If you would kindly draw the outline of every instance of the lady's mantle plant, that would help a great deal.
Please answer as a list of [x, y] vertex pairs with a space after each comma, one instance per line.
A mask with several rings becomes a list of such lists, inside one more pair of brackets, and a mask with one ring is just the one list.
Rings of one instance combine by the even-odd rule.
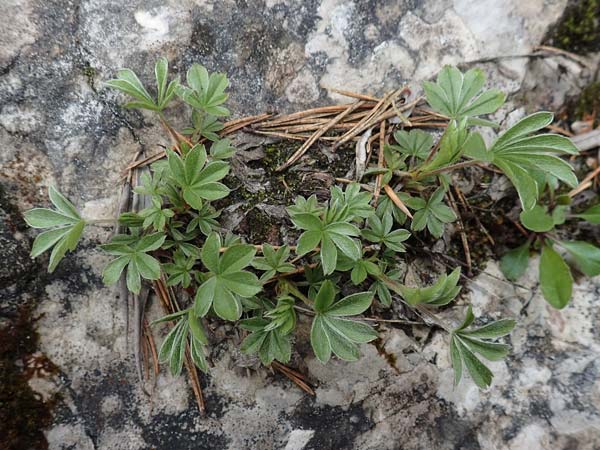
[[[163, 160], [154, 163], [150, 174], [144, 174], [134, 192], [149, 199], [142, 211], [123, 213], [118, 220], [127, 232], [115, 236], [101, 248], [115, 258], [104, 268], [104, 282], [114, 284], [124, 275], [129, 291], [139, 293], [144, 282], [165, 277], [168, 285], [193, 297], [190, 307], [158, 320], [175, 322], [163, 343], [159, 356], [175, 375], [181, 371], [187, 346], [197, 367], [207, 372], [204, 348], [209, 343], [202, 320], [210, 315], [232, 323], [249, 332], [240, 347], [246, 353], [257, 353], [264, 365], [290, 361], [298, 314], [307, 314], [311, 322], [310, 342], [317, 358], [325, 364], [333, 355], [349, 362], [359, 358], [359, 345], [375, 340], [379, 333], [361, 318], [375, 300], [387, 306], [400, 301], [431, 323], [447, 330], [456, 384], [465, 368], [479, 388], [490, 386], [492, 374], [479, 358], [495, 361], [506, 356], [509, 346], [493, 341], [509, 333], [516, 323], [505, 319], [475, 327], [470, 307], [462, 324], [453, 327], [436, 317], [435, 310], [452, 302], [459, 293], [459, 267], [425, 288], [401, 284], [397, 267], [412, 232], [441, 237], [445, 226], [458, 218], [446, 202], [452, 171], [476, 163], [491, 164], [508, 176], [518, 193], [522, 207], [521, 222], [531, 233], [525, 244], [511, 251], [502, 259], [502, 269], [509, 279], [516, 280], [526, 270], [531, 248], [541, 250], [540, 279], [543, 294], [552, 307], [563, 308], [571, 297], [572, 271], [562, 258], [563, 250], [572, 257], [576, 268], [589, 276], [600, 274], [600, 249], [588, 243], [561, 239], [554, 228], [573, 218], [600, 224], [598, 205], [580, 215], [569, 215], [570, 196], [557, 194], [562, 184], [573, 187], [578, 183], [571, 165], [559, 156], [578, 154], [574, 145], [564, 136], [538, 133], [552, 122], [552, 113], [540, 112], [524, 118], [487, 146], [475, 127], [497, 126], [482, 116], [495, 112], [506, 99], [499, 90], [484, 90], [485, 74], [476, 68], [464, 73], [453, 67], [444, 67], [435, 83], [423, 83], [429, 107], [448, 121], [442, 137], [434, 144], [434, 135], [420, 130], [394, 132], [395, 143], [384, 148], [385, 165], [367, 169], [364, 182], [380, 176], [382, 186], [402, 185], [402, 191], [395, 194], [409, 208], [403, 211], [391, 197], [384, 195], [374, 207], [372, 193], [357, 183], [332, 187], [329, 200], [322, 204], [315, 196], [299, 197], [287, 209], [290, 221], [300, 232], [299, 241], [275, 247], [265, 243], [245, 243], [233, 235], [222, 236], [214, 201], [227, 197], [231, 190], [222, 182], [230, 169], [229, 158], [235, 153], [229, 141], [217, 135], [223, 127], [219, 119], [230, 114], [225, 107], [227, 78], [195, 64], [187, 71], [186, 86], [177, 79], [168, 81], [168, 62], [161, 58], [156, 65], [156, 97], [150, 94], [131, 70], [125, 69], [106, 85], [122, 91], [134, 99], [124, 107], [152, 110], [178, 142]], [[47, 229], [36, 237], [32, 250], [33, 258], [52, 248], [48, 271], [53, 271], [66, 252], [74, 249], [87, 223], [68, 200], [51, 186], [49, 193], [54, 209], [31, 209], [24, 216], [31, 227]], [[189, 137], [185, 140], [167, 123], [163, 112], [177, 97], [191, 108], [191, 126], [182, 131]], [[412, 209], [412, 220], [404, 213]]]

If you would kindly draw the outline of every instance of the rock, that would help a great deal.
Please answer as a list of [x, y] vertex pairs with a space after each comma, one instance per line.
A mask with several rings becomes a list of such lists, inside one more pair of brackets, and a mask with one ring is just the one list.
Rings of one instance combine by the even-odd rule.
[[[521, 56], [532, 51], [565, 8], [566, 0], [496, 1], [451, 0], [410, 2], [332, 0], [244, 2], [204, 0], [133, 1], [51, 0], [43, 2], [7, 0], [0, 19], [0, 177], [2, 187], [0, 221], [0, 296], [35, 307], [40, 350], [59, 369], [49, 380], [31, 380], [28, 386], [54, 402], [54, 423], [45, 431], [49, 449], [253, 449], [319, 450], [591, 448], [599, 447], [600, 408], [598, 310], [595, 301], [600, 291], [600, 279], [578, 281], [572, 304], [560, 312], [549, 309], [538, 292], [533, 265], [518, 287], [503, 281], [494, 261], [468, 288], [463, 301], [472, 303], [477, 314], [488, 320], [498, 316], [519, 318], [519, 326], [509, 341], [514, 349], [506, 361], [491, 364], [497, 377], [489, 391], [479, 391], [467, 379], [454, 389], [446, 336], [439, 331], [410, 333], [389, 327], [379, 344], [362, 346], [363, 359], [353, 364], [334, 361], [323, 367], [304, 345], [296, 358], [316, 388], [316, 397], [309, 397], [278, 373], [237, 368], [235, 344], [228, 338], [213, 345], [214, 369], [203, 379], [208, 415], [200, 417], [185, 377], [173, 378], [163, 370], [147, 398], [136, 378], [130, 347], [126, 346], [123, 301], [101, 282], [101, 271], [108, 258], [93, 248], [109, 236], [109, 230], [90, 229], [78, 250], [67, 257], [52, 276], [43, 274], [44, 260], [34, 264], [27, 255], [31, 232], [27, 232], [18, 214], [34, 205], [47, 205], [46, 186], [56, 183], [88, 217], [105, 217], [114, 211], [121, 173], [139, 150], [153, 155], [169, 142], [152, 115], [120, 108], [123, 97], [101, 85], [124, 66], [133, 68], [145, 82], [152, 82], [152, 66], [158, 55], [168, 56], [172, 69], [182, 76], [193, 61], [227, 73], [232, 83], [229, 105], [236, 117], [272, 110], [289, 111], [346, 99], [326, 89], [337, 87], [379, 95], [406, 82], [414, 87], [437, 72], [443, 64], [479, 65], [490, 74], [488, 82], [514, 95], [494, 119], [509, 122], [531, 109], [559, 107], [593, 71], [556, 53], [534, 60]], [[260, 203], [260, 210], [277, 219], [281, 206]], [[182, 108], [173, 108], [174, 123], [186, 123]], [[161, 309], [153, 302], [149, 317], [158, 318]], [[231, 219], [232, 227], [244, 220], [237, 210]], [[307, 322], [299, 339], [306, 338]], [[157, 327], [158, 341], [165, 330]]]

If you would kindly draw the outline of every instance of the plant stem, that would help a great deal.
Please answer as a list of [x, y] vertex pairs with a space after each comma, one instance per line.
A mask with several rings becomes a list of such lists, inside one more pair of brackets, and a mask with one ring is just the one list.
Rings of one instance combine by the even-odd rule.
[[300, 291], [293, 283], [285, 280], [284, 285], [286, 289], [287, 289], [290, 294], [303, 301], [306, 305], [311, 306], [313, 302]]

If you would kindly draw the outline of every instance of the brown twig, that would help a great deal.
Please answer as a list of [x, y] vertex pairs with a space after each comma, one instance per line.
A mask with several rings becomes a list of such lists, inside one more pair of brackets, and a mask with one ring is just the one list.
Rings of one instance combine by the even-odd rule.
[[310, 395], [314, 396], [316, 394], [312, 388], [308, 383], [303, 375], [287, 366], [276, 361], [274, 361], [270, 364], [273, 368], [279, 371], [287, 377], [299, 387], [304, 391]]
[[276, 168], [277, 172], [283, 171], [302, 157], [314, 142], [326, 133], [330, 129], [358, 107], [364, 104], [364, 101], [360, 101], [353, 104], [341, 113], [324, 125], [311, 136], [289, 159], [283, 164]]
[[[380, 127], [379, 139], [379, 143], [378, 162], [377, 167], [381, 169], [385, 167], [384, 151], [385, 145], [385, 121], [382, 121]], [[376, 180], [374, 193], [373, 200], [373, 204], [376, 208], [380, 192], [383, 177], [383, 173], [377, 175]]]
[[412, 219], [413, 217], [411, 213], [406, 206], [394, 191], [389, 185], [390, 184], [386, 184], [384, 187], [385, 192], [395, 205], [410, 218]]
[[472, 276], [472, 263], [471, 254], [465, 230], [464, 224], [462, 218], [458, 209], [453, 195], [451, 190], [447, 190], [447, 197], [449, 202], [457, 217], [458, 230], [461, 237], [461, 239], [465, 256], [465, 261], [467, 265], [468, 271], [468, 276]]

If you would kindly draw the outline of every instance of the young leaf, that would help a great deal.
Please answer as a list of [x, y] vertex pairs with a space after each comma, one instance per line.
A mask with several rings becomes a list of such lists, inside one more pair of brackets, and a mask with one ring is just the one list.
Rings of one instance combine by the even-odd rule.
[[495, 112], [505, 102], [505, 95], [496, 89], [485, 91], [480, 94], [485, 82], [485, 74], [479, 69], [471, 69], [463, 75], [456, 67], [445, 66], [438, 75], [436, 83], [424, 82], [423, 85], [429, 105], [437, 111], [453, 119], [460, 119], [464, 117], [474, 117]]
[[205, 280], [197, 290], [195, 298], [195, 314], [201, 317], [207, 314], [212, 305], [216, 314], [223, 319], [234, 321], [239, 319], [242, 313], [242, 307], [240, 298], [249, 298], [257, 294], [262, 289], [258, 278], [252, 273], [242, 270], [251, 263], [256, 251], [254, 247], [250, 245], [236, 244], [229, 247], [220, 255], [221, 241], [217, 233], [212, 232], [208, 237], [201, 251], [201, 260], [209, 271], [205, 276]]
[[77, 211], [72, 203], [63, 196], [52, 185], [49, 189], [49, 197], [57, 210], [41, 208], [35, 208], [24, 213], [24, 217], [29, 226], [36, 228], [54, 228], [41, 233], [36, 238], [32, 246], [31, 256], [36, 257], [53, 247], [50, 257], [48, 269], [50, 273], [54, 271], [60, 261], [65, 255], [67, 251], [73, 251], [76, 247], [86, 224]]
[[378, 336], [369, 325], [339, 317], [361, 314], [371, 305], [373, 292], [362, 292], [345, 297], [337, 302], [334, 302], [335, 295], [334, 284], [329, 280], [325, 280], [322, 285], [314, 301], [314, 308], [317, 313], [313, 322], [311, 330], [311, 343], [316, 356], [323, 363], [328, 361], [332, 352], [341, 359], [352, 361], [358, 359], [359, 355], [357, 344], [369, 342]]
[[520, 214], [521, 223], [529, 230], [537, 232], [544, 232], [552, 230], [554, 227], [554, 221], [552, 216], [547, 212], [547, 208], [540, 205], [536, 205], [531, 209], [522, 211]]

